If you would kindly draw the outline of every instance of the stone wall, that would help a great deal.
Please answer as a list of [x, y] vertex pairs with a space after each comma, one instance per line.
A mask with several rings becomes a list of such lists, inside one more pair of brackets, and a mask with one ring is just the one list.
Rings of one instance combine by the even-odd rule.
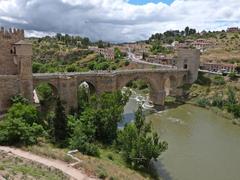
[[15, 75], [0, 75], [0, 114], [1, 114], [6, 111], [10, 104], [10, 97], [11, 97], [19, 93], [19, 80], [17, 76]]

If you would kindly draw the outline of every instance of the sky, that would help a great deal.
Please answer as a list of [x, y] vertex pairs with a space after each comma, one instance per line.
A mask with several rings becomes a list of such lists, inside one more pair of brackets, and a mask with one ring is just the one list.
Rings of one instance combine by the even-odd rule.
[[162, 2], [166, 4], [170, 4], [175, 0], [129, 0], [128, 2], [132, 4], [139, 5], [143, 5], [149, 3], [153, 3], [158, 4], [156, 3]]
[[27, 36], [38, 36], [53, 35], [56, 33], [65, 33], [73, 35], [78, 35], [89, 38], [94, 41], [100, 40], [115, 42], [129, 42], [148, 39], [154, 33], [177, 29], [182, 30], [187, 26], [197, 29], [198, 31], [207, 30], [221, 30], [231, 26], [240, 26], [240, 0], [152, 0], [0, 0], [0, 26], [21, 28], [25, 30]]

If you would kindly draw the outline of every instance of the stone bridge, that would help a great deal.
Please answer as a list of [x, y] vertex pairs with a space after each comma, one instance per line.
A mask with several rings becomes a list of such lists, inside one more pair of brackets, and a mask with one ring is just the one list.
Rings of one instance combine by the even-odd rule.
[[143, 69], [139, 70], [128, 70], [108, 72], [93, 72], [81, 73], [49, 74], [33, 74], [33, 87], [35, 88], [41, 83], [46, 83], [50, 85], [53, 89], [60, 96], [61, 100], [65, 102], [67, 109], [77, 107], [77, 91], [80, 84], [84, 82], [88, 83], [89, 87], [93, 90], [98, 94], [105, 92], [111, 92], [115, 91], [120, 90], [125, 86], [131, 81], [140, 79], [145, 81], [149, 85], [150, 91], [150, 99], [155, 105], [159, 105], [164, 106], [165, 95], [178, 96], [182, 94], [181, 86], [188, 82], [188, 70], [164, 69]]
[[197, 79], [200, 60], [200, 51], [193, 49], [183, 49], [178, 51], [177, 55], [173, 60], [173, 69], [140, 69], [119, 71], [107, 72], [68, 73], [64, 74], [32, 74], [32, 47], [31, 43], [24, 41], [24, 31], [14, 29], [6, 30], [2, 28], [0, 30], [0, 115], [6, 112], [10, 105], [10, 101], [11, 97], [20, 94], [31, 102], [33, 102], [33, 91], [37, 85], [44, 82], [50, 84], [54, 90], [65, 103], [68, 111], [71, 107], [76, 108], [77, 106], [77, 92], [79, 85], [83, 82], [87, 82], [92, 89], [98, 94], [105, 92], [110, 92], [122, 89], [126, 84], [132, 80], [141, 79], [148, 83], [150, 88], [150, 97], [154, 104], [159, 105], [164, 105], [164, 100], [166, 95], [176, 96], [181, 95], [182, 91], [181, 88], [184, 83], [192, 83]]

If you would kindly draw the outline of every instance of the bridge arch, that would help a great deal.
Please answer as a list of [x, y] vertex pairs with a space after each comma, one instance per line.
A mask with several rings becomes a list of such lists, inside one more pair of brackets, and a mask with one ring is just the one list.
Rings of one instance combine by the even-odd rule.
[[174, 75], [168, 75], [170, 76], [166, 76], [164, 79], [163, 83], [163, 87], [165, 92], [165, 96], [174, 96], [175, 94], [175, 92], [178, 86], [178, 78]]
[[57, 88], [54, 84], [47, 82], [39, 82], [35, 84], [34, 83], [33, 97], [34, 103], [39, 104], [42, 99], [48, 98], [52, 98], [56, 97], [55, 98], [59, 96], [59, 92]]
[[82, 80], [84, 81], [79, 81], [78, 86], [77, 87], [79, 91], [79, 87], [80, 88], [83, 87], [81, 88], [86, 88], [88, 91], [90, 95], [91, 95], [97, 92], [97, 90], [95, 86], [92, 82], [88, 81], [86, 81]]
[[132, 81], [141, 80], [145, 82], [145, 84], [146, 82], [150, 90], [150, 92], [158, 89], [158, 85], [157, 87], [156, 82], [147, 76], [141, 75], [135, 75], [133, 76], [129, 76], [120, 78], [119, 80], [119, 84], [117, 89], [120, 90], [124, 87], [130, 82]]

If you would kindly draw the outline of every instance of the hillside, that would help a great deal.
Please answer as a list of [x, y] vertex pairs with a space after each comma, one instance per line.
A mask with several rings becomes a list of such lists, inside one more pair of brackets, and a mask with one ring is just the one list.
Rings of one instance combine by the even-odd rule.
[[240, 63], [240, 33], [216, 32], [215, 38], [211, 38], [215, 45], [211, 48], [204, 52], [201, 57], [201, 61], [204, 62], [208, 62], [227, 63]]
[[[190, 47], [192, 46], [187, 43], [189, 42], [193, 42], [199, 39], [203, 40], [207, 43], [210, 43], [211, 45], [203, 50], [201, 56], [201, 62], [227, 63], [240, 63], [240, 32], [229, 32], [223, 31], [205, 32], [197, 33], [196, 30], [186, 27], [185, 31], [167, 31], [163, 33], [157, 33], [152, 35], [146, 43], [150, 44], [149, 53], [152, 54], [163, 54], [169, 56], [173, 55], [174, 53], [171, 48], [177, 49], [178, 47], [171, 44], [176, 41], [184, 46], [186, 45]], [[169, 51], [166, 47], [170, 48]]]
[[101, 44], [95, 43], [90, 42], [87, 38], [82, 38], [77, 36], [61, 35], [58, 34], [54, 37], [32, 38], [30, 40], [33, 45], [33, 73], [45, 73], [50, 72], [48, 73], [59, 72], [85, 72], [91, 70], [113, 70], [121, 68], [124, 68], [129, 65], [122, 54], [114, 60], [110, 60], [103, 57], [88, 49], [88, 46], [92, 45], [96, 46], [97, 45], [104, 47], [106, 46], [100, 41]]

